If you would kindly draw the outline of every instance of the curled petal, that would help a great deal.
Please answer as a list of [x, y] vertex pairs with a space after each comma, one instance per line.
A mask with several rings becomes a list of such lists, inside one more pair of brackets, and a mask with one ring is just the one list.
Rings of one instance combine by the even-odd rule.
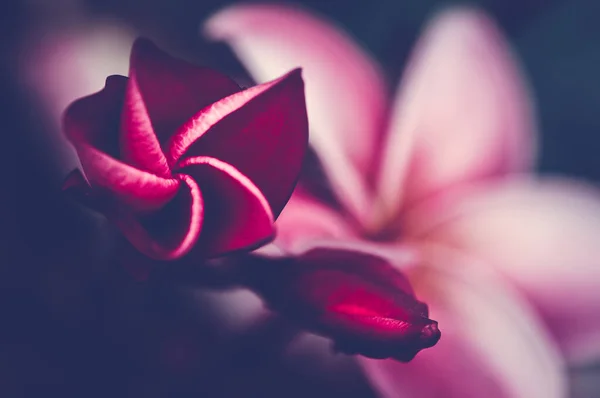
[[274, 218], [266, 198], [250, 179], [241, 173], [234, 167], [217, 159], [208, 157], [193, 157], [185, 160], [178, 165], [178, 172], [191, 176], [201, 187], [205, 210], [203, 230], [196, 248], [207, 257], [212, 257], [234, 251], [255, 248], [271, 240], [274, 235]]
[[137, 39], [132, 49], [130, 64], [130, 74], [123, 113], [123, 120], [121, 142], [124, 158], [132, 164], [161, 176], [168, 175], [169, 169], [161, 147], [175, 132], [178, 128], [199, 110], [239, 90], [239, 86], [227, 77], [210, 69], [195, 66], [170, 56], [159, 49], [147, 39]]
[[392, 361], [362, 360], [366, 372], [382, 397], [427, 397], [472, 398], [479, 397], [502, 398], [525, 397], [550, 397], [561, 398], [566, 396], [567, 388], [563, 364], [557, 350], [540, 321], [524, 299], [506, 284], [500, 276], [489, 269], [449, 250], [427, 248], [429, 252], [426, 264], [410, 277], [418, 294], [427, 300], [431, 315], [443, 325], [444, 332], [441, 340], [434, 348], [423, 351], [408, 366]]
[[381, 257], [350, 250], [321, 248], [311, 250], [294, 258], [258, 259], [246, 268], [250, 286], [263, 296], [270, 307], [307, 329], [333, 339], [335, 350], [350, 354], [360, 354], [375, 358], [392, 358], [405, 362], [410, 361], [421, 350], [435, 345], [441, 336], [436, 321], [429, 320], [427, 306], [416, 299], [408, 281], [400, 271]]
[[[159, 210], [145, 215], [136, 214], [112, 196], [104, 191], [92, 189], [79, 172], [75, 171], [69, 175], [63, 187], [67, 193], [77, 200], [93, 209], [101, 212], [118, 227], [125, 237], [138, 251], [155, 260], [171, 260], [179, 258], [187, 254], [197, 241], [203, 222], [203, 201], [198, 185], [188, 176], [179, 176], [181, 187], [174, 198], [165, 206]], [[139, 260], [139, 255], [134, 254]]]
[[[600, 356], [600, 284], [600, 192], [582, 183], [558, 179], [544, 180], [523, 179], [501, 184], [488, 184], [474, 187], [457, 198], [428, 206], [419, 217], [420, 222], [413, 221], [415, 233], [448, 243], [480, 256], [514, 281], [540, 311], [567, 357], [574, 362], [597, 360]], [[421, 231], [417, 232], [416, 225], [422, 225]]]
[[171, 178], [163, 178], [128, 165], [117, 160], [118, 152], [118, 134], [119, 116], [127, 79], [120, 76], [112, 76], [107, 79], [105, 88], [99, 92], [76, 101], [66, 110], [64, 118], [64, 131], [77, 150], [85, 174], [92, 188], [104, 190], [116, 199], [139, 211], [155, 210], [163, 206], [176, 195], [180, 182]]
[[508, 173], [525, 169], [532, 164], [534, 152], [534, 122], [529, 96], [509, 51], [496, 27], [482, 12], [466, 9], [454, 9], [443, 13], [431, 22], [418, 43], [400, 87], [383, 153], [378, 190], [389, 213], [396, 214], [400, 209], [401, 204], [406, 205], [457, 184], [486, 178], [503, 176]]
[[205, 28], [207, 34], [214, 39], [226, 41], [233, 49], [256, 79], [261, 82], [270, 80], [295, 67], [303, 67], [306, 84], [307, 106], [311, 129], [311, 143], [320, 156], [326, 172], [341, 200], [359, 220], [364, 221], [368, 213], [366, 174], [374, 158], [385, 113], [386, 102], [385, 87], [381, 74], [371, 59], [342, 32], [324, 21], [300, 10], [284, 6], [264, 5], [236, 5], [219, 12], [207, 21]]
[[236, 93], [217, 102], [199, 112], [180, 128], [169, 144], [168, 156], [169, 164], [173, 165], [183, 157], [204, 155], [216, 158], [233, 166], [247, 177], [260, 189], [271, 205], [274, 214], [278, 215], [289, 198], [299, 175], [308, 142], [308, 124], [304, 96], [304, 88], [300, 70], [297, 69], [276, 80]]

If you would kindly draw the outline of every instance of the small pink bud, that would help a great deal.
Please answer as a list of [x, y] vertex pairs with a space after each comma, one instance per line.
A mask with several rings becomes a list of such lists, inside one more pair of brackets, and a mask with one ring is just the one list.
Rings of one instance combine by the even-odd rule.
[[334, 249], [314, 249], [297, 257], [280, 259], [257, 258], [256, 262], [247, 267], [249, 286], [263, 297], [269, 307], [303, 328], [332, 339], [334, 343], [334, 350], [349, 354], [359, 354], [373, 358], [392, 358], [404, 362], [411, 361], [420, 350], [434, 346], [439, 341], [441, 334], [437, 322], [428, 318], [428, 306], [417, 300], [407, 278], [383, 258], [354, 251]]

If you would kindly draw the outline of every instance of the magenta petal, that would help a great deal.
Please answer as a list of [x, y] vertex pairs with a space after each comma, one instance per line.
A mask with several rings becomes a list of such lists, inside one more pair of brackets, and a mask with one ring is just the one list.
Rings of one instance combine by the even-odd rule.
[[[299, 257], [299, 261], [316, 268], [328, 268], [328, 264], [339, 264], [342, 271], [348, 274], [355, 274], [361, 279], [372, 283], [391, 288], [408, 295], [414, 298], [414, 291], [407, 278], [398, 269], [382, 258], [378, 256], [357, 251], [327, 248], [315, 248], [307, 252]], [[427, 315], [427, 309], [424, 314]]]
[[351, 354], [360, 354], [374, 358], [393, 358], [404, 362], [412, 360], [420, 350], [435, 345], [441, 336], [436, 322], [428, 319], [428, 306], [418, 301], [407, 278], [387, 260], [375, 255], [351, 250], [327, 248], [317, 248], [298, 256], [286, 259], [276, 259], [260, 258], [247, 266], [248, 284], [264, 297], [270, 307], [307, 329], [332, 339], [336, 350]]
[[77, 150], [85, 174], [92, 188], [106, 191], [119, 200], [138, 211], [154, 210], [163, 206], [176, 194], [179, 184], [177, 180], [158, 177], [154, 175], [125, 164], [118, 160], [118, 132], [119, 116], [127, 79], [120, 76], [112, 76], [107, 79], [105, 88], [99, 92], [76, 101], [67, 109], [64, 118], [64, 131]]
[[135, 248], [149, 257], [158, 260], [170, 260], [179, 258], [188, 253], [195, 244], [202, 228], [204, 214], [203, 199], [198, 186], [190, 176], [180, 175], [181, 188], [175, 197], [162, 209], [147, 216], [139, 217], [118, 206], [114, 206], [108, 216], [119, 228]]
[[168, 150], [169, 162], [172, 166], [183, 156], [194, 156], [203, 155], [217, 158], [232, 165], [251, 180], [262, 192], [269, 202], [274, 214], [278, 216], [291, 194], [301, 169], [308, 141], [308, 125], [305, 104], [303, 82], [300, 69], [297, 69], [278, 79], [234, 94], [201, 111], [184, 125], [172, 139]]
[[135, 76], [135, 71], [130, 72], [131, 77], [128, 83], [122, 115], [120, 145], [123, 159], [129, 163], [146, 171], [165, 177], [170, 175], [170, 170], [155, 132], [139, 89], [139, 85]]
[[159, 49], [148, 40], [138, 38], [132, 49], [130, 69], [130, 79], [124, 111], [124, 120], [131, 121], [124, 125], [122, 141], [127, 153], [133, 160], [166, 172], [167, 168], [159, 146], [167, 141], [176, 130], [199, 110], [239, 90], [239, 86], [229, 78], [213, 70], [196, 66], [170, 56]]
[[255, 248], [272, 239], [274, 235], [274, 218], [268, 203], [259, 189], [244, 175], [234, 167], [217, 159], [208, 157], [196, 157], [187, 159], [180, 164], [177, 171], [189, 175], [195, 179], [201, 187], [205, 210], [205, 216], [203, 229], [196, 248], [206, 257], [211, 257], [238, 250]]

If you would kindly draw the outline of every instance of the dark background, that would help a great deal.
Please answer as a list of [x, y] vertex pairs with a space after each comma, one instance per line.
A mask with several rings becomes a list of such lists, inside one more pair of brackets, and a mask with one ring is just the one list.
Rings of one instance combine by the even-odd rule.
[[[315, 371], [316, 354], [298, 348], [293, 362], [279, 359], [283, 345], [272, 344], [277, 334], [277, 324], [262, 328], [251, 325], [241, 331], [227, 326], [213, 296], [174, 284], [154, 275], [147, 283], [136, 282], [113, 260], [114, 232], [103, 220], [69, 204], [59, 193], [59, 162], [46, 133], [49, 123], [38, 98], [24, 88], [18, 77], [23, 53], [22, 40], [33, 31], [76, 23], [79, 17], [114, 19], [151, 38], [175, 54], [222, 69], [229, 74], [240, 75], [244, 70], [224, 45], [203, 43], [198, 34], [200, 24], [210, 13], [232, 2], [212, 0], [122, 0], [70, 1], [31, 0], [2, 2], [0, 11], [0, 116], [2, 188], [0, 199], [0, 397], [108, 397], [269, 396], [285, 397], [318, 396], [370, 397], [374, 395], [350, 359], [331, 359]], [[475, 1], [496, 19], [520, 57], [533, 88], [543, 134], [539, 172], [560, 173], [600, 183], [600, 3], [596, 0], [482, 0]], [[308, 0], [295, 2], [332, 19], [346, 29], [382, 64], [391, 85], [397, 82], [410, 49], [425, 18], [439, 7], [456, 2], [425, 0]], [[598, 396], [600, 388], [593, 369], [572, 369], [574, 396]]]

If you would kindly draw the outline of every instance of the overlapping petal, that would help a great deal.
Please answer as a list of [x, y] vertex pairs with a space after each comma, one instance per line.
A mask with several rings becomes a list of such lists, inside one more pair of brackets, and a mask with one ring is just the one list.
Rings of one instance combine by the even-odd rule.
[[150, 40], [138, 39], [133, 46], [131, 54], [129, 76], [122, 119], [121, 146], [125, 160], [145, 170], [161, 176], [168, 176], [169, 169], [161, 146], [180, 126], [201, 109], [239, 90], [239, 86], [229, 78], [213, 70], [196, 66], [170, 56], [159, 49]]
[[490, 269], [452, 251], [429, 247], [426, 259], [426, 264], [410, 277], [417, 294], [429, 304], [431, 317], [439, 321], [443, 331], [443, 336], [435, 348], [421, 352], [410, 364], [406, 365], [393, 361], [377, 361], [365, 359], [362, 362], [372, 383], [383, 397], [484, 397], [497, 398], [530, 397], [566, 397], [566, 381], [562, 362], [556, 348], [538, 319], [522, 297]]
[[600, 192], [582, 183], [555, 179], [524, 179], [500, 184], [492, 184], [476, 187], [460, 196], [429, 207], [422, 212], [422, 229], [418, 234], [450, 244], [480, 256], [513, 280], [540, 311], [567, 357], [574, 362], [594, 358], [600, 355], [600, 239]]
[[207, 257], [211, 257], [237, 250], [255, 248], [271, 240], [274, 234], [274, 217], [268, 202], [258, 187], [247, 177], [234, 167], [218, 159], [207, 157], [193, 157], [183, 161], [178, 166], [178, 171], [200, 184], [204, 206], [204, 218], [200, 238], [197, 244], [197, 249]]
[[393, 109], [392, 119], [384, 147], [379, 184], [379, 191], [388, 213], [397, 214], [400, 207], [464, 182], [499, 176], [527, 168], [532, 163], [534, 152], [534, 128], [530, 100], [510, 53], [493, 23], [480, 11], [458, 8], [443, 13], [431, 21], [417, 45], [401, 84]]
[[302, 162], [308, 143], [308, 124], [305, 107], [304, 88], [301, 71], [297, 69], [273, 81], [244, 90], [227, 97], [202, 110], [186, 122], [171, 139], [167, 153], [169, 164], [173, 165], [181, 158], [204, 155], [214, 157], [232, 165], [252, 181], [260, 189], [271, 205], [274, 214], [278, 215], [289, 198], [300, 173]]
[[332, 339], [336, 350], [351, 354], [359, 353], [374, 358], [392, 358], [402, 361], [409, 361], [421, 350], [435, 345], [441, 336], [436, 322], [428, 318], [428, 308], [416, 298], [409, 282], [399, 269], [405, 264], [399, 264], [397, 269], [383, 257], [350, 249], [314, 248], [291, 258], [257, 258], [246, 267], [248, 284], [263, 297], [271, 308], [305, 328]]
[[159, 260], [168, 260], [180, 258], [192, 250], [198, 239], [200, 233], [205, 227], [203, 222], [206, 217], [204, 209], [204, 200], [198, 183], [187, 175], [178, 176], [182, 183], [177, 195], [163, 208], [146, 216], [135, 216], [125, 211], [117, 205], [115, 213], [108, 212], [107, 216], [118, 226], [129, 241], [140, 251], [150, 257]]
[[359, 220], [366, 222], [369, 213], [368, 186], [363, 173], [368, 171], [379, 141], [386, 104], [385, 86], [377, 66], [344, 33], [325, 22], [298, 9], [283, 6], [265, 5], [236, 5], [219, 12], [206, 23], [206, 32], [213, 39], [224, 40], [231, 46], [255, 78], [260, 81], [270, 80], [295, 67], [303, 67], [306, 84], [307, 107], [311, 128], [310, 142], [319, 154], [325, 170], [340, 199]]
[[92, 187], [107, 191], [116, 199], [121, 201], [137, 211], [146, 211], [160, 208], [175, 196], [180, 183], [174, 178], [163, 178], [124, 163], [118, 159], [119, 154], [118, 135], [119, 117], [127, 79], [120, 76], [113, 76], [108, 78], [104, 89], [97, 93], [81, 99], [73, 103], [67, 110], [64, 117], [64, 131], [76, 148], [86, 176]]
[[108, 191], [91, 187], [77, 169], [68, 176], [63, 187], [67, 194], [80, 203], [94, 210], [102, 213], [119, 228], [128, 241], [140, 252], [149, 257], [156, 260], [168, 260], [178, 258], [188, 253], [197, 241], [201, 228], [204, 214], [202, 197], [198, 185], [188, 176], [178, 176], [181, 183], [176, 195], [164, 206], [160, 209], [147, 214], [138, 214]]

